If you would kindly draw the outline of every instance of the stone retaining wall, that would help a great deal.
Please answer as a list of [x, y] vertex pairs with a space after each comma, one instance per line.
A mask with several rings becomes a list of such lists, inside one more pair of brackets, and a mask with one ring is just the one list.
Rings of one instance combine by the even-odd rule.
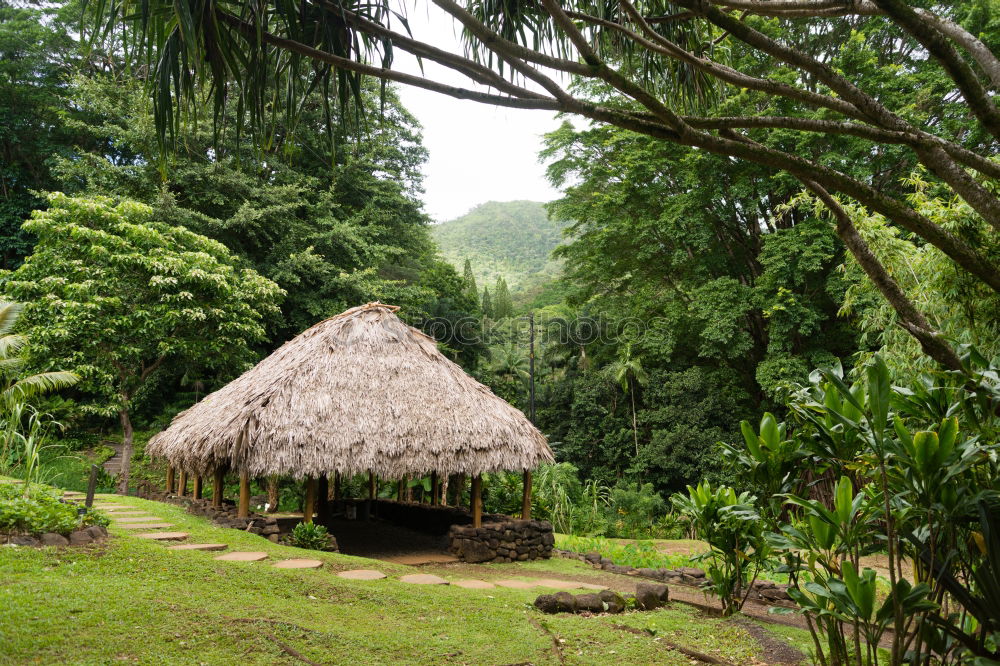
[[263, 536], [276, 543], [288, 532], [283, 531], [276, 517], [264, 514], [258, 514], [251, 512], [248, 517], [237, 517], [238, 507], [230, 502], [223, 502], [222, 507], [213, 507], [210, 499], [196, 499], [187, 496], [181, 497], [161, 491], [156, 491], [143, 494], [144, 498], [182, 506], [191, 514], [205, 517], [212, 521], [216, 526], [238, 529]]
[[554, 541], [553, 527], [549, 521], [507, 519], [501, 521], [484, 523], [479, 529], [471, 526], [453, 525], [449, 531], [449, 551], [461, 560], [472, 563], [485, 562], [501, 562], [524, 561], [551, 557]]

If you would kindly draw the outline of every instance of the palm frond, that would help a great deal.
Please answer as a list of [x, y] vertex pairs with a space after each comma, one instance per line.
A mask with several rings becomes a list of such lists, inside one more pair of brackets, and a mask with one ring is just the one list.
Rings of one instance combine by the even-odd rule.
[[20, 335], [3, 335], [0, 339], [0, 359], [15, 359], [27, 342], [27, 337]]
[[65, 371], [54, 371], [41, 373], [22, 378], [0, 393], [0, 405], [10, 405], [40, 395], [74, 385], [79, 381], [79, 376], [74, 373]]
[[20, 315], [23, 309], [23, 305], [15, 302], [4, 302], [0, 301], [0, 335], [6, 335], [13, 327]]

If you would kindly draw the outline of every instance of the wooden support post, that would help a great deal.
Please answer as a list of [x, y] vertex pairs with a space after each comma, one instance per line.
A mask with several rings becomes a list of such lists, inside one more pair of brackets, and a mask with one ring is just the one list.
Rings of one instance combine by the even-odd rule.
[[100, 468], [96, 465], [91, 465], [85, 501], [85, 507], [88, 509], [92, 509], [98, 474]]
[[482, 480], [480, 475], [475, 475], [472, 480], [472, 490], [471, 505], [473, 521], [473, 527], [477, 528], [482, 526], [482, 499], [481, 495], [482, 485]]
[[179, 476], [178, 489], [177, 495], [182, 497], [186, 495], [187, 489], [187, 472], [182, 469]]
[[317, 482], [316, 501], [316, 515], [319, 522], [324, 524], [329, 518], [329, 506], [328, 502], [329, 492], [329, 480], [326, 474], [320, 476]]
[[193, 492], [192, 494], [194, 499], [202, 499], [202, 476], [197, 474], [194, 478], [193, 488]]
[[397, 501], [402, 502], [404, 498], [405, 481], [401, 479], [397, 483]]
[[175, 471], [173, 465], [168, 465], [166, 473], [166, 490], [168, 494], [174, 492], [175, 476]]
[[532, 483], [532, 470], [526, 469], [523, 474], [523, 483], [522, 506], [521, 518], [526, 520], [531, 518], [531, 505]]
[[342, 499], [341, 494], [341, 476], [339, 472], [335, 474], [334, 479], [333, 494], [333, 498], [336, 502]]
[[461, 507], [466, 483], [466, 477], [463, 473], [456, 476], [454, 487], [454, 500], [453, 505], [457, 507]]
[[225, 475], [224, 471], [221, 467], [214, 470], [213, 479], [214, 484], [213, 491], [212, 505], [217, 508], [222, 506], [224, 493], [224, 479]]
[[368, 500], [375, 500], [377, 495], [377, 482], [376, 477], [373, 472], [369, 472], [369, 485]]
[[316, 493], [317, 488], [316, 479], [312, 477], [307, 477], [306, 480], [305, 498], [303, 512], [303, 522], [312, 524], [315, 511]]
[[240, 472], [240, 492], [237, 517], [249, 517], [250, 489], [250, 481], [248, 473], [244, 471], [245, 472]]
[[439, 478], [436, 471], [431, 473], [431, 504], [435, 506], [439, 504], [440, 500], [440, 491]]

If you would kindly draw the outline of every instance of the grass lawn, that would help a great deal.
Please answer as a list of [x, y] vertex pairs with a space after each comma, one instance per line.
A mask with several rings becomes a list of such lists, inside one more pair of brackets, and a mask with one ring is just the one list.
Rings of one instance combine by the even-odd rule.
[[[396, 581], [397, 576], [426, 569], [280, 546], [255, 535], [217, 527], [174, 506], [133, 498], [115, 498], [115, 502], [144, 509], [191, 534], [191, 541], [227, 543], [231, 549], [265, 551], [274, 559], [311, 556], [327, 564], [320, 570], [278, 570], [264, 563], [214, 562], [212, 552], [169, 552], [163, 544], [136, 538], [121, 528], [112, 528], [113, 539], [89, 549], [41, 549], [0, 546], [0, 641], [3, 663], [85, 664], [130, 663], [157, 664], [303, 664], [283, 650], [282, 644], [316, 663], [413, 664], [560, 664], [560, 658], [569, 664], [691, 664], [691, 659], [665, 647], [667, 641], [726, 658], [736, 664], [754, 664], [762, 652], [759, 643], [742, 627], [720, 619], [706, 617], [679, 603], [659, 611], [611, 616], [543, 616], [529, 605], [540, 590], [471, 590], [448, 586], [415, 586]], [[589, 570], [579, 562], [557, 560], [520, 564], [524, 577]], [[379, 581], [353, 581], [335, 577], [336, 570], [376, 567], [390, 576]], [[806, 650], [809, 640], [806, 632], [761, 624], [781, 640]], [[643, 630], [641, 636], [615, 627], [620, 624]], [[490, 578], [490, 566], [483, 566], [483, 578]], [[448, 577], [447, 566], [433, 570]], [[511, 575], [510, 565], [504, 565], [503, 576]]]

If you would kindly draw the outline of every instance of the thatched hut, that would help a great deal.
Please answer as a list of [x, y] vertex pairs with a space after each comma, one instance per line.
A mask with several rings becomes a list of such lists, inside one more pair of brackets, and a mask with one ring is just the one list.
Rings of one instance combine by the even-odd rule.
[[[318, 323], [291, 340], [244, 374], [175, 417], [169, 427], [151, 439], [146, 451], [189, 475], [216, 474], [216, 501], [221, 503], [221, 475], [228, 469], [241, 475], [241, 510], [245, 515], [250, 478], [275, 474], [306, 479], [311, 485], [319, 478], [360, 474], [396, 479], [413, 476], [458, 474], [473, 477], [473, 513], [478, 514], [479, 476], [485, 472], [518, 470], [526, 473], [553, 457], [544, 437], [524, 415], [473, 378], [439, 351], [434, 340], [396, 317], [397, 307], [372, 302]], [[308, 485], [306, 520], [310, 520], [315, 489]], [[529, 483], [525, 491], [525, 509], [528, 505]]]

